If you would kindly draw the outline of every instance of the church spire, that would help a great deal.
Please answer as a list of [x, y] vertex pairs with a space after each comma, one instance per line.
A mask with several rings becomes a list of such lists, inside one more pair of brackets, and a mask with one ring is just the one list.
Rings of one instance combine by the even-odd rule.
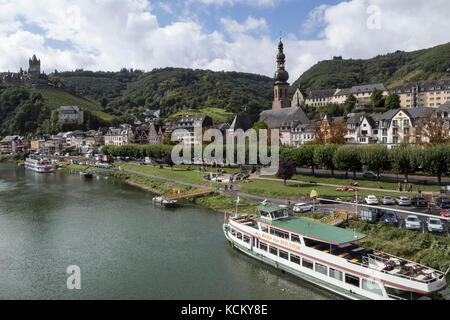
[[284, 46], [282, 40], [280, 36], [280, 41], [278, 46], [277, 63], [277, 71], [274, 78], [277, 84], [278, 83], [287, 83], [288, 79], [289, 79], [289, 75], [285, 68], [286, 57], [284, 53]]
[[272, 109], [275, 110], [279, 109], [288, 108], [292, 105], [289, 99], [288, 94], [289, 83], [287, 82], [289, 79], [289, 73], [285, 69], [286, 57], [284, 53], [284, 45], [280, 36], [280, 41], [278, 47], [278, 52], [276, 60], [277, 60], [277, 70], [274, 77], [275, 82], [274, 91], [274, 100], [272, 104]]

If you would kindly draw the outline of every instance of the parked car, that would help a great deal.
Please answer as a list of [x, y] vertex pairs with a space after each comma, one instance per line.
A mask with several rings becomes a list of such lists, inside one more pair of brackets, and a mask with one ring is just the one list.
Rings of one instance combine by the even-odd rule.
[[393, 226], [398, 226], [398, 220], [396, 215], [395, 212], [391, 211], [386, 211], [383, 216], [381, 220], [381, 222], [385, 222], [386, 224], [395, 225]]
[[413, 230], [421, 230], [421, 222], [416, 215], [409, 215], [405, 221], [405, 225], [406, 229]]
[[411, 205], [411, 201], [408, 197], [404, 196], [398, 196], [400, 197], [396, 197], [395, 200], [397, 204], [397, 205], [402, 206], [409, 206]]
[[376, 205], [378, 204], [378, 200], [376, 196], [372, 195], [367, 196], [365, 199], [364, 199], [367, 204], [372, 205]]
[[450, 209], [446, 209], [448, 210], [445, 210], [441, 212], [440, 213], [441, 216], [444, 217], [450, 217]]
[[412, 198], [411, 200], [411, 204], [416, 207], [426, 207], [428, 206], [428, 202], [423, 198], [415, 197], [417, 198]]
[[313, 206], [309, 204], [305, 203], [298, 203], [294, 205], [293, 210], [294, 212], [299, 213], [307, 212], [312, 210]]
[[446, 209], [450, 208], [450, 198], [438, 198], [436, 201], [436, 205], [442, 209]]
[[394, 205], [395, 203], [394, 198], [391, 196], [383, 196], [382, 199], [382, 204], [385, 205]]
[[375, 173], [371, 172], [367, 172], [363, 173], [363, 178], [368, 179], [377, 179], [377, 175]]
[[440, 219], [436, 218], [428, 218], [427, 221], [427, 228], [429, 232], [438, 232], [442, 233], [444, 231], [442, 223]]
[[332, 196], [321, 196], [320, 199], [321, 197], [320, 203], [323, 204], [332, 204], [334, 200], [335, 201], [343, 201], [340, 198]]
[[364, 200], [362, 196], [357, 196], [357, 199], [356, 196], [353, 196], [352, 199], [352, 203], [356, 203], [361, 204], [365, 201]]

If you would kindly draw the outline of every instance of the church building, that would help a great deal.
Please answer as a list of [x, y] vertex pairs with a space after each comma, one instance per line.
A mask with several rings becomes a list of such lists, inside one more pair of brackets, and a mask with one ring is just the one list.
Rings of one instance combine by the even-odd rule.
[[[290, 131], [290, 128], [294, 128], [300, 125], [305, 125], [310, 123], [310, 121], [301, 107], [293, 104], [289, 98], [288, 92], [289, 86], [288, 79], [289, 81], [289, 74], [285, 68], [286, 57], [284, 53], [284, 46], [280, 38], [277, 59], [277, 70], [274, 77], [275, 82], [274, 87], [274, 99], [272, 105], [272, 110], [263, 111], [260, 115], [260, 119], [266, 123], [270, 129], [283, 129], [283, 131]], [[285, 136], [286, 141], [290, 139]]]

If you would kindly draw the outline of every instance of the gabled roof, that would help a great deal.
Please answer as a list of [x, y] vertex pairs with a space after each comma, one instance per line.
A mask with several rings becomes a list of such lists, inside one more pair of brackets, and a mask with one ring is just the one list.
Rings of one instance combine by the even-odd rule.
[[387, 90], [383, 83], [379, 83], [377, 84], [372, 84], [357, 86], [355, 86], [350, 89], [350, 93], [356, 94], [359, 93], [371, 93], [376, 89], [381, 91], [385, 91]]
[[288, 123], [292, 123], [292, 121], [296, 121], [303, 124], [309, 124], [310, 122], [307, 116], [303, 110], [299, 107], [294, 107], [292, 108], [286, 108], [274, 110], [270, 110], [264, 111], [260, 114], [260, 119], [266, 123], [270, 129], [279, 128], [284, 124]]
[[327, 98], [331, 97], [335, 94], [336, 90], [337, 89], [326, 89], [324, 90], [313, 90], [308, 92], [307, 95], [306, 99], [314, 99]]
[[247, 130], [252, 128], [255, 123], [260, 120], [260, 115], [256, 114], [244, 114], [240, 115], [237, 115], [231, 125], [229, 129], [235, 131], [241, 129], [244, 131], [248, 131]]
[[299, 217], [290, 216], [289, 218], [281, 220], [273, 221], [260, 217], [255, 219], [255, 220], [265, 224], [272, 225], [285, 231], [290, 231], [301, 235], [305, 237], [337, 245], [341, 245], [360, 240], [366, 237], [365, 234], [354, 232], [350, 230], [337, 227], [311, 220]]

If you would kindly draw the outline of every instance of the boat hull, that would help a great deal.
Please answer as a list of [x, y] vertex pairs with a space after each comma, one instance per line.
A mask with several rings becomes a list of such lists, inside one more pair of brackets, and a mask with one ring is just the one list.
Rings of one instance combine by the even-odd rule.
[[254, 259], [264, 263], [273, 267], [278, 270], [286, 272], [309, 283], [345, 298], [351, 300], [371, 300], [367, 298], [359, 295], [354, 295], [337, 290], [327, 285], [320, 280], [300, 272], [270, 259], [264, 256], [258, 254], [244, 247], [235, 241], [229, 236], [224, 225], [224, 230], [225, 237], [233, 249], [236, 249], [241, 252]]

